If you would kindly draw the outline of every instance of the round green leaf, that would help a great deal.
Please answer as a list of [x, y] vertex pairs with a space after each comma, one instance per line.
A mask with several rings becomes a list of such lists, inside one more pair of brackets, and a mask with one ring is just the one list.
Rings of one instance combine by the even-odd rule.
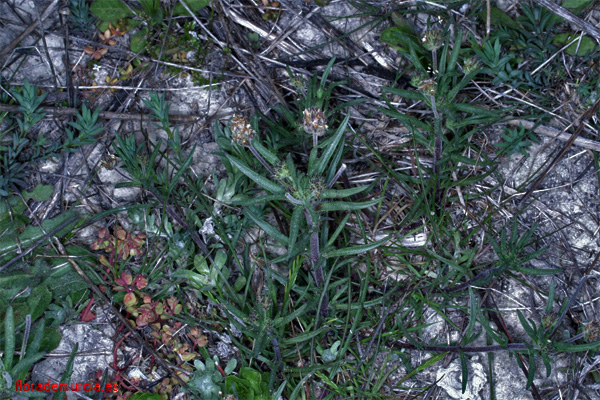
[[130, 48], [131, 52], [140, 53], [144, 52], [145, 48], [148, 43], [147, 37], [149, 32], [148, 28], [144, 28], [135, 33], [131, 38]]
[[[184, 0], [186, 5], [188, 6], [191, 11], [196, 12], [209, 4], [209, 0]], [[190, 16], [189, 12], [185, 8], [180, 2], [174, 8], [173, 14], [179, 16]]]
[[119, 0], [96, 0], [90, 8], [90, 11], [97, 17], [101, 20], [107, 22], [114, 22], [120, 19], [133, 16], [133, 12], [124, 4]]
[[[585, 56], [595, 50], [596, 45], [594, 41], [587, 36], [583, 36], [580, 43], [577, 41], [573, 43], [565, 49], [565, 52], [570, 55]], [[554, 45], [563, 46], [570, 42], [578, 37], [576, 34], [562, 33], [555, 36], [553, 40]]]

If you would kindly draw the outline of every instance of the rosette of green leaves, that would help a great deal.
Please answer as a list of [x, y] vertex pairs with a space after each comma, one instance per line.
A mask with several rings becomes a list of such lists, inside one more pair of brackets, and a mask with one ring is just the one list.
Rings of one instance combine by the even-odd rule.
[[[314, 231], [318, 228], [321, 217], [324, 213], [338, 211], [345, 212], [356, 211], [378, 204], [381, 199], [358, 202], [351, 201], [350, 197], [365, 191], [368, 186], [337, 190], [332, 188], [334, 178], [340, 167], [344, 150], [344, 136], [350, 117], [346, 116], [332, 136], [321, 141], [310, 153], [306, 173], [300, 170], [289, 153], [283, 162], [275, 153], [263, 146], [258, 138], [253, 139], [252, 144], [256, 150], [273, 168], [275, 175], [270, 177], [266, 170], [257, 170], [254, 164], [250, 164], [251, 155], [232, 144], [228, 146], [230, 151], [223, 154], [224, 162], [234, 171], [239, 171], [262, 189], [257, 195], [251, 197], [246, 194], [238, 194], [232, 198], [232, 203], [246, 207], [245, 213], [247, 217], [280, 244], [288, 248], [287, 255], [283, 258], [288, 259], [304, 251], [304, 247], [300, 243], [306, 244], [306, 238], [302, 238], [300, 232]], [[289, 203], [292, 207], [290, 218], [289, 234], [284, 234], [276, 227], [268, 222], [253, 206], [275, 201]], [[325, 254], [325, 256], [342, 255], [349, 251], [353, 254], [369, 250], [361, 246], [355, 248], [338, 249]], [[341, 230], [337, 230], [326, 242], [331, 245]], [[308, 230], [302, 228], [305, 220], [309, 226]], [[224, 135], [217, 124], [217, 134]]]
[[272, 397], [269, 391], [269, 373], [262, 373], [252, 368], [246, 367], [242, 367], [238, 376], [228, 376], [225, 380], [225, 389], [227, 394], [235, 394], [239, 399], [256, 400], [270, 400]]

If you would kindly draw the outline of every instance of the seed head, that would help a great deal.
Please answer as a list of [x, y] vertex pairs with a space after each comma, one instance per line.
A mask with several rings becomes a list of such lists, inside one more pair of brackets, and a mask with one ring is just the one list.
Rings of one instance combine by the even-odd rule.
[[465, 75], [469, 75], [471, 73], [475, 71], [479, 68], [479, 64], [478, 60], [474, 57], [469, 57], [464, 60], [463, 71]]
[[600, 322], [596, 321], [594, 321], [589, 323], [584, 326], [584, 339], [588, 342], [592, 342], [597, 341], [600, 337]]
[[418, 87], [419, 90], [425, 94], [427, 94], [433, 96], [436, 94], [437, 88], [437, 84], [435, 80], [431, 78], [429, 78], [421, 81], [419, 86]]
[[312, 108], [305, 109], [303, 113], [303, 127], [306, 132], [307, 133], [314, 136], [322, 136], [326, 131], [328, 127], [326, 120], [325, 115], [322, 110], [311, 107]]
[[310, 181], [309, 187], [310, 195], [311, 199], [312, 198], [318, 199], [321, 195], [327, 188], [324, 182], [321, 178], [315, 178]]
[[416, 88], [419, 88], [422, 84], [425, 79], [427, 79], [428, 78], [424, 75], [419, 73], [416, 73], [416, 74], [412, 76], [410, 81], [410, 85]]
[[285, 162], [283, 162], [274, 168], [275, 175], [274, 175], [277, 180], [282, 181], [286, 180], [286, 179], [290, 178], [291, 175], [288, 166]]
[[251, 126], [244, 117], [235, 115], [232, 119], [231, 126], [232, 137], [231, 135], [232, 141], [242, 146], [248, 146], [253, 138], [255, 133], [254, 129]]
[[426, 32], [422, 40], [424, 47], [430, 51], [435, 51], [441, 47], [442, 43], [442, 38], [440, 30], [436, 29], [431, 29]]

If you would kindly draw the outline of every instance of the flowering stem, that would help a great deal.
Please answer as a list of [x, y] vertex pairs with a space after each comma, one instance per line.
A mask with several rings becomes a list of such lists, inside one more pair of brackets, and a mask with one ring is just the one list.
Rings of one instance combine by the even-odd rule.
[[[313, 269], [312, 271], [317, 287], [322, 288], [324, 287], [324, 279], [322, 266], [320, 263], [320, 251], [318, 230], [317, 230], [311, 214], [309, 210], [305, 208], [305, 215], [307, 223], [312, 232], [310, 238], [310, 242], [311, 260]], [[328, 317], [329, 313], [328, 296], [325, 291], [320, 311], [322, 316]]]
[[249, 143], [248, 147], [253, 154], [260, 162], [269, 172], [271, 175], [275, 175], [274, 171], [272, 168], [264, 159], [251, 143]]
[[338, 170], [335, 175], [330, 182], [327, 187], [329, 189], [331, 189], [346, 169], [347, 167], [345, 163], [342, 163], [341, 167]]

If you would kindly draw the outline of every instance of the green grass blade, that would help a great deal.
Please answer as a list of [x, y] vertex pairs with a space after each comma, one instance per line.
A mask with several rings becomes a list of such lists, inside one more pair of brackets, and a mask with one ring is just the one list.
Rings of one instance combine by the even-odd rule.
[[290, 245], [289, 244], [289, 238], [281, 233], [278, 229], [261, 218], [249, 210], [245, 210], [245, 214], [250, 218], [264, 231], [270, 236], [277, 241], [286, 246]]
[[262, 187], [266, 190], [276, 194], [282, 194], [285, 192], [284, 188], [270, 180], [262, 176], [249, 167], [244, 163], [240, 160], [230, 155], [226, 155], [227, 159], [236, 167], [249, 178]]
[[290, 221], [289, 236], [289, 241], [288, 256], [291, 256], [293, 253], [295, 244], [298, 237], [299, 230], [302, 219], [304, 207], [300, 206], [295, 207]]
[[331, 142], [327, 147], [321, 158], [318, 161], [316, 167], [316, 171], [309, 171], [309, 175], [314, 176], [321, 176], [325, 170], [327, 164], [336, 150], [338, 145], [343, 137], [345, 130], [350, 118], [350, 114], [348, 113], [340, 125], [333, 138]]
[[4, 365], [6, 370], [10, 370], [12, 366], [14, 356], [15, 348], [15, 332], [14, 317], [14, 313], [12, 305], [9, 305], [7, 309], [5, 315], [4, 328], [5, 334], [4, 357]]
[[[74, 359], [79, 347], [79, 343], [75, 343], [67, 363], [66, 368], [64, 372], [61, 377], [60, 384], [70, 384], [71, 377], [73, 370]], [[65, 398], [66, 392], [64, 391], [57, 391], [54, 396], [54, 400], [62, 400]]]
[[383, 200], [381, 198], [376, 199], [364, 202], [335, 202], [323, 203], [320, 207], [320, 211], [354, 211], [370, 207], [376, 205]]
[[463, 395], [466, 391], [467, 386], [468, 382], [468, 374], [469, 376], [467, 361], [465, 353], [463, 351], [459, 351], [459, 356], [461, 365], [462, 375], [462, 393]]
[[355, 195], [364, 191], [371, 187], [371, 185], [366, 186], [362, 186], [346, 189], [334, 190], [336, 189], [328, 189], [323, 192], [321, 196], [323, 198], [345, 198], [350, 196]]
[[336, 257], [342, 257], [360, 254], [362, 254], [374, 249], [382, 245], [391, 239], [391, 236], [388, 236], [378, 241], [357, 246], [347, 247], [340, 249], [331, 251], [326, 253], [322, 255], [327, 258]]

